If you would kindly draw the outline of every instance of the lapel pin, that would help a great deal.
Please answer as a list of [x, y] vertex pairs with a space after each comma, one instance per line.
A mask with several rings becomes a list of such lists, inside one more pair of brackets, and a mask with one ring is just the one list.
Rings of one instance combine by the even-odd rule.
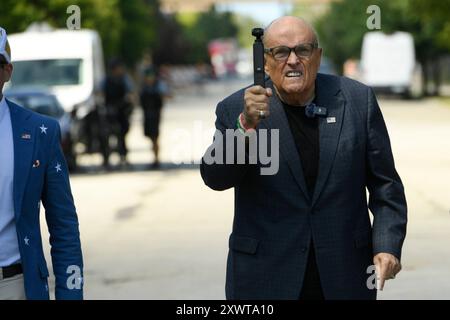
[[31, 139], [31, 135], [26, 133], [23, 133], [21, 136], [22, 139], [29, 140]]
[[40, 166], [40, 162], [41, 161], [37, 160], [33, 163], [33, 168], [36, 168]]
[[334, 117], [327, 117], [327, 123], [335, 123], [336, 122], [336, 118]]
[[47, 130], [48, 128], [44, 126], [46, 125], [42, 124], [41, 127], [38, 128], [41, 130], [41, 135], [42, 133], [47, 134]]

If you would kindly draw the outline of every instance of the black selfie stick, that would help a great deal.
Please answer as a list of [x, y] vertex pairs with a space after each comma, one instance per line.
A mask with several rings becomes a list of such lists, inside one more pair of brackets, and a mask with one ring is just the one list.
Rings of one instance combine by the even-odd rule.
[[265, 88], [265, 83], [264, 60], [264, 46], [261, 38], [263, 37], [264, 31], [262, 28], [253, 28], [252, 31], [252, 35], [256, 38], [253, 45], [253, 52], [254, 74], [254, 85], [259, 85]]

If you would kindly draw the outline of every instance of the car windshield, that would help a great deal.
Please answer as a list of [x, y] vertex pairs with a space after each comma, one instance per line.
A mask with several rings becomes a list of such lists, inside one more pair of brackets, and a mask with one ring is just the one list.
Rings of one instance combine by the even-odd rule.
[[81, 84], [82, 74], [82, 59], [58, 59], [56, 60], [43, 60], [21, 61], [14, 62], [14, 72], [11, 81], [11, 86], [31, 86], [35, 85], [44, 86], [73, 85]]
[[7, 98], [26, 108], [41, 114], [49, 116], [54, 118], [58, 118], [62, 116], [64, 112], [62, 108], [59, 104], [55, 97], [51, 95], [32, 95], [28, 96], [11, 96]]

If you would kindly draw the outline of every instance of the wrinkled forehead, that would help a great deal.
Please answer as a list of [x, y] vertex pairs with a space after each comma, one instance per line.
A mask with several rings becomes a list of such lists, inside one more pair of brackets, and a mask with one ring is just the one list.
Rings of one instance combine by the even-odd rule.
[[316, 41], [316, 37], [313, 31], [309, 25], [305, 23], [300, 20], [288, 20], [286, 21], [276, 21], [266, 28], [264, 38], [264, 43], [266, 47], [271, 47], [281, 45], [294, 46], [300, 43], [312, 43]]

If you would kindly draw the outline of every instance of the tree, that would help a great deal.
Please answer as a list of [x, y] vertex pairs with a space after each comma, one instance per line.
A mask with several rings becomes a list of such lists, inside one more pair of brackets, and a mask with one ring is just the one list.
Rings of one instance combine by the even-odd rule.
[[[23, 32], [32, 22], [46, 22], [56, 28], [66, 28], [66, 21], [69, 16], [66, 11], [68, 6], [75, 4], [70, 0], [36, 0], [32, 1], [26, 0], [2, 0], [2, 10], [0, 10], [0, 17], [1, 25], [6, 28], [9, 33]], [[111, 55], [116, 52], [120, 38], [120, 31], [122, 24], [119, 13], [117, 9], [117, 0], [79, 0], [75, 3], [81, 8], [81, 28], [90, 28], [98, 30], [102, 38], [104, 50], [107, 55]]]
[[189, 48], [189, 44], [185, 38], [183, 33], [182, 26], [177, 20], [174, 15], [161, 15], [159, 19], [159, 24], [158, 39], [156, 47], [153, 50], [153, 61], [156, 65], [167, 64], [175, 64], [188, 63], [189, 61], [187, 54]]
[[248, 16], [241, 15], [235, 14], [233, 17], [234, 24], [238, 27], [238, 42], [241, 47], [247, 48], [251, 48], [253, 44], [255, 38], [251, 34], [252, 29], [256, 27], [265, 27], [261, 23]]
[[332, 2], [327, 13], [317, 20], [316, 26], [321, 44], [324, 49], [324, 55], [328, 56], [336, 65], [341, 71], [343, 63], [349, 58], [359, 58], [363, 39], [365, 33], [370, 32], [367, 28], [366, 22], [369, 16], [366, 12], [367, 8], [371, 5], [376, 5], [380, 7], [381, 11], [381, 22], [382, 32], [390, 33], [396, 30], [408, 29], [409, 24], [405, 20], [405, 5], [408, 2], [402, 1], [378, 0], [361, 0], [357, 1], [347, 0], [336, 2]]
[[[188, 63], [209, 62], [209, 58], [207, 48], [208, 43], [213, 39], [220, 38], [237, 37], [238, 32], [238, 28], [233, 20], [233, 15], [229, 12], [218, 12], [214, 6], [211, 6], [208, 11], [198, 14], [195, 19], [191, 19], [189, 24], [182, 25], [183, 29], [183, 36], [187, 42], [187, 47], [186, 58]], [[181, 23], [186, 21], [177, 16], [177, 20]]]
[[435, 36], [432, 40], [433, 44], [438, 48], [450, 51], [450, 1], [446, 0], [409, 0], [408, 10], [414, 17], [418, 19], [422, 26], [433, 26], [430, 28], [426, 28], [429, 34], [432, 28]]
[[121, 0], [79, 0], [75, 2], [71, 0], [2, 0], [0, 15], [1, 25], [7, 29], [8, 33], [22, 32], [33, 22], [46, 22], [56, 28], [66, 28], [66, 21], [69, 16], [66, 11], [69, 6], [75, 4], [79, 6], [81, 11], [81, 27], [97, 30], [101, 37], [106, 58], [114, 56], [122, 57], [129, 66], [133, 66], [141, 57], [144, 51], [156, 44], [157, 19], [159, 14], [159, 0], [135, 0], [131, 1]]
[[[437, 89], [439, 78], [439, 70], [436, 63], [440, 55], [447, 53], [450, 49], [450, 23], [447, 18], [450, 14], [450, 2], [437, 0], [405, 0], [401, 1], [379, 0], [362, 0], [358, 1], [348, 0], [342, 0], [331, 4], [328, 12], [318, 20], [316, 24], [321, 44], [324, 48], [324, 54], [332, 60], [341, 71], [346, 58], [360, 58], [362, 40], [365, 33], [371, 31], [366, 28], [366, 21], [368, 17], [366, 10], [369, 5], [378, 5], [381, 10], [381, 31], [388, 33], [399, 31], [409, 32], [414, 36], [417, 58], [424, 68], [425, 83], [429, 77], [428, 69], [433, 70], [431, 76], [434, 80]], [[436, 90], [430, 94], [436, 94]]]
[[120, 29], [119, 56], [132, 68], [142, 57], [143, 53], [156, 45], [157, 37], [157, 27], [158, 29], [160, 19], [159, 14], [159, 0], [118, 0], [118, 9], [121, 15], [122, 25]]

